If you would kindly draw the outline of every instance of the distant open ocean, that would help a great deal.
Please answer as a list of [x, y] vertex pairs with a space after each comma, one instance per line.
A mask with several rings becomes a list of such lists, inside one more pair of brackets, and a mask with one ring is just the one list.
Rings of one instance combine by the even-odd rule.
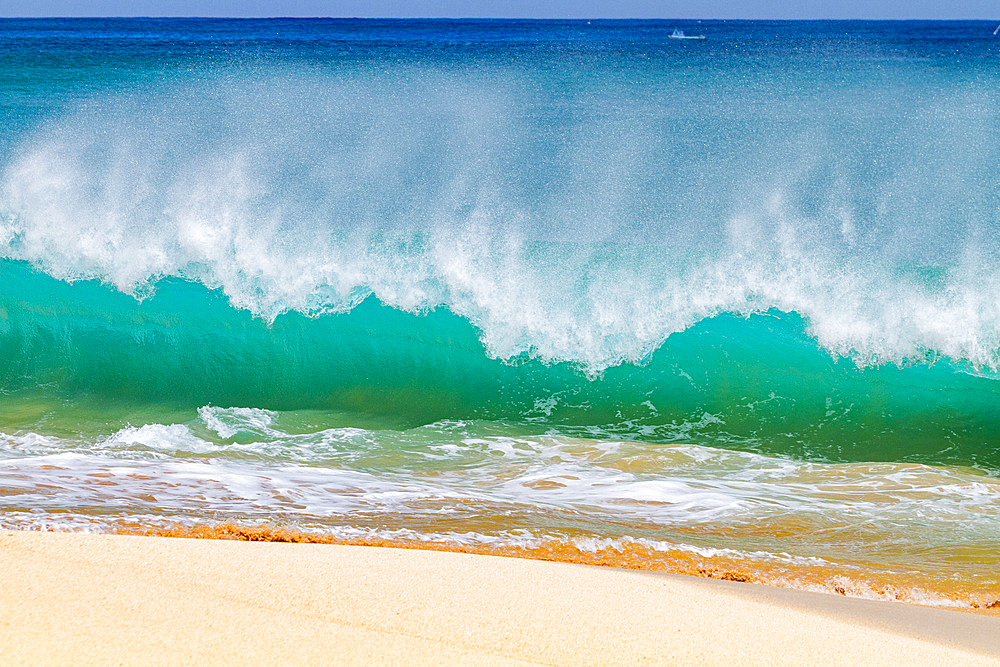
[[[927, 604], [985, 607], [1000, 599], [1000, 37], [984, 22], [511, 21], [56, 19], [0, 21], [0, 528], [106, 531], [228, 524], [283, 527], [349, 542], [420, 545], [667, 570]], [[705, 40], [670, 39], [675, 28]]]

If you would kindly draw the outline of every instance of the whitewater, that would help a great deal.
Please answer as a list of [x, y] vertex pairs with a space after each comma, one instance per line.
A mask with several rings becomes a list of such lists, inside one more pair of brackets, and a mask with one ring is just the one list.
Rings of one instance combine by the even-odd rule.
[[987, 606], [1000, 598], [1000, 85], [1000, 43], [977, 22], [709, 22], [686, 25], [707, 38], [693, 43], [667, 38], [683, 21], [0, 20], [0, 527], [107, 531], [266, 524], [339, 540], [415, 544], [685, 572], [943, 605]]

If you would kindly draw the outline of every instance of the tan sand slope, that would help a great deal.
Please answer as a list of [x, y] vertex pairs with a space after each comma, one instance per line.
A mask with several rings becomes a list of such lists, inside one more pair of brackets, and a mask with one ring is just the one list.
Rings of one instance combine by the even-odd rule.
[[587, 566], [454, 553], [361, 547], [0, 531], [0, 660], [3, 664], [162, 663], [506, 663], [581, 664], [641, 662], [675, 664], [997, 664], [1000, 659], [1000, 619], [889, 603], [871, 602], [743, 584]]

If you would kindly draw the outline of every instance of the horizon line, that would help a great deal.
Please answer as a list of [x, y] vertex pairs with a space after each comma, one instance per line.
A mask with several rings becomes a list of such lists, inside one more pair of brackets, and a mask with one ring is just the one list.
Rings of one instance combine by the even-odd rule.
[[840, 18], [826, 17], [801, 18], [733, 17], [532, 17], [510, 16], [327, 16], [274, 15], [246, 16], [200, 15], [94, 15], [90, 16], [62, 15], [41, 16], [33, 15], [0, 15], [0, 20], [7, 19], [27, 20], [36, 19], [80, 19], [84, 20], [101, 19], [181, 19], [204, 20], [208, 19], [229, 20], [268, 20], [277, 19], [326, 20], [334, 19], [347, 20], [390, 20], [499, 21], [748, 21], [803, 22], [837, 21], [844, 22], [902, 22], [913, 21], [936, 22], [981, 21], [990, 23], [999, 19], [966, 17], [956, 18], [925, 18], [917, 17], [895, 18]]

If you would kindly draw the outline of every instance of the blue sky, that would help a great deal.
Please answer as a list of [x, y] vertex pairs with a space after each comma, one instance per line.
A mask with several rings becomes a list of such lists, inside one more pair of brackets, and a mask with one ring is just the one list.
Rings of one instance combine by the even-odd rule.
[[502, 17], [535, 18], [759, 18], [782, 19], [841, 18], [892, 19], [918, 18], [931, 19], [975, 19], [1000, 20], [1000, 5], [994, 0], [703, 0], [547, 0], [171, 0], [0, 0], [0, 16], [342, 16], [377, 17]]

